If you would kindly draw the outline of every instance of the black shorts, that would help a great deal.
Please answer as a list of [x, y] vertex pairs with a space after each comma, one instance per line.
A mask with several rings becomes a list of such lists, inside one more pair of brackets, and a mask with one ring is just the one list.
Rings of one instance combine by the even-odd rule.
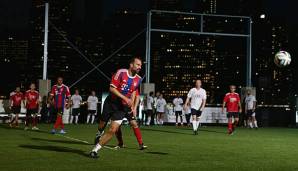
[[253, 113], [254, 113], [253, 110], [247, 110], [247, 114], [246, 112], [247, 117], [252, 117]]
[[11, 109], [13, 114], [20, 114], [21, 110], [21, 106], [12, 106], [12, 108]]
[[34, 109], [27, 109], [27, 111], [26, 116], [37, 115], [38, 113], [38, 109], [36, 108]]
[[78, 116], [80, 113], [80, 108], [73, 108], [72, 111], [72, 116]]
[[101, 113], [100, 120], [107, 122], [111, 119], [112, 121], [121, 120], [125, 117], [128, 112], [130, 112], [130, 108], [122, 104], [121, 100], [119, 99], [113, 100], [110, 95], [109, 95], [104, 102], [102, 114]]
[[88, 113], [92, 115], [96, 115], [96, 110], [88, 110]]
[[202, 111], [194, 109], [191, 109], [191, 115], [197, 115], [195, 116], [200, 117], [202, 113]]
[[178, 115], [181, 116], [182, 115], [182, 111], [175, 111], [175, 115], [178, 116]]
[[146, 113], [148, 116], [152, 116], [153, 114], [153, 110], [149, 109], [151, 110], [147, 110]]
[[239, 118], [239, 112], [228, 112], [227, 114], [227, 118], [231, 118], [234, 117], [235, 118]]

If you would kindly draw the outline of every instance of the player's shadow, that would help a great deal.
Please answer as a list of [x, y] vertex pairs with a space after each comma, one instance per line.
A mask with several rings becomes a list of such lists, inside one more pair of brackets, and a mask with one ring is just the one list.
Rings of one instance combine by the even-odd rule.
[[85, 153], [85, 151], [80, 150], [67, 147], [55, 146], [47, 145], [47, 146], [31, 145], [19, 145], [19, 147], [28, 149], [41, 150], [46, 151], [59, 152], [72, 153], [84, 156], [85, 157], [89, 157], [89, 155]]
[[157, 129], [143, 128], [142, 131], [147, 131], [158, 132], [169, 133], [178, 134], [189, 135], [193, 133], [186, 133], [175, 131], [165, 130]]
[[160, 152], [145, 152], [149, 154], [162, 155], [168, 155], [168, 153]]
[[84, 142], [70, 141], [64, 140], [50, 139], [35, 138], [31, 138], [31, 140], [37, 141], [50, 142], [58, 143], [71, 144], [87, 145], [88, 145], [90, 144], [82, 143]]

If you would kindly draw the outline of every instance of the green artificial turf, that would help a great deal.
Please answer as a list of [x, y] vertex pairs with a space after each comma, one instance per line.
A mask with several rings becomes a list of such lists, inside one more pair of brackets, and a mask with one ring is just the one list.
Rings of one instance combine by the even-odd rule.
[[[261, 128], [257, 130], [251, 130], [243, 128], [238, 128], [235, 134], [231, 136], [227, 135], [226, 127], [206, 127], [200, 128], [199, 135], [193, 135], [191, 128], [184, 127], [164, 126], [141, 127], [144, 143], [150, 147], [143, 151], [138, 150], [138, 145], [132, 130], [127, 126], [123, 126], [124, 141], [127, 148], [116, 150], [104, 148], [100, 151], [100, 158], [94, 159], [88, 157], [88, 153], [92, 149], [93, 145], [61, 136], [50, 134], [51, 125], [43, 124], [39, 125], [41, 131], [24, 131], [22, 127], [18, 128], [10, 128], [6, 125], [0, 124], [0, 171], [7, 171], [38, 170], [44, 171], [51, 170], [78, 170], [82, 171], [89, 170], [100, 171], [123, 170], [140, 171], [155, 170], [175, 170], [183, 171], [190, 170], [194, 171], [201, 170], [248, 170], [252, 171], [261, 170], [283, 170], [287, 171], [298, 170], [298, 129], [278, 128]], [[67, 136], [92, 143], [96, 130], [97, 125], [85, 125], [66, 125]], [[115, 138], [107, 145], [111, 146], [116, 144]]]

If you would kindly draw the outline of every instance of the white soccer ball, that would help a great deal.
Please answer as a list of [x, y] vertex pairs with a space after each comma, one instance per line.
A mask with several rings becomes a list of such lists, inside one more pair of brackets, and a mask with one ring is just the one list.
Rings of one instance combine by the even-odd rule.
[[291, 61], [291, 56], [288, 52], [284, 51], [280, 51], [276, 53], [274, 57], [274, 63], [279, 67], [284, 67], [290, 65]]

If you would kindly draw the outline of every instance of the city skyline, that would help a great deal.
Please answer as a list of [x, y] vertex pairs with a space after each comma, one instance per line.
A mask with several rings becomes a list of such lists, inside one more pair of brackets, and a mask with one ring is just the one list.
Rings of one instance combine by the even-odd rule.
[[[296, 53], [294, 46], [298, 36], [287, 28], [293, 23], [291, 17], [267, 13], [268, 9], [276, 10], [276, 3], [263, 7], [267, 2], [253, 2], [246, 9], [242, 6], [249, 2], [240, 0], [233, 4], [239, 8], [229, 9], [218, 1], [192, 1], [188, 4], [178, 0], [158, 1], [147, 1], [144, 5], [137, 3], [120, 4], [111, 7], [115, 1], [99, 1], [93, 4], [86, 1], [65, 1], [61, 3], [57, 1], [50, 1], [50, 21], [83, 52], [95, 63], [98, 63], [145, 27], [146, 23], [146, 10], [154, 8], [173, 10], [190, 10], [192, 5], [198, 10], [194, 12], [222, 14], [222, 10], [235, 15], [248, 15], [249, 8], [257, 4], [258, 11], [252, 11], [250, 15], [254, 20], [253, 29], [253, 52], [255, 63], [253, 70], [254, 77], [253, 82], [261, 96], [264, 104], [268, 103], [273, 104], [272, 98], [280, 93], [285, 97], [291, 98], [291, 96], [297, 94], [297, 75], [295, 78], [295, 57]], [[228, 63], [229, 59], [224, 60], [218, 56], [230, 56], [236, 60], [243, 60], [245, 52], [230, 52], [225, 49], [234, 47], [225, 46], [219, 47], [215, 42], [229, 42], [230, 40], [220, 40], [213, 37], [209, 38], [209, 45], [199, 38], [194, 38], [196, 43], [186, 42], [187, 36], [181, 36], [177, 38], [173, 35], [163, 34], [167, 41], [160, 39], [162, 34], [155, 34], [160, 40], [151, 44], [161, 48], [156, 52], [152, 51], [152, 58], [155, 60], [172, 52], [172, 59], [183, 61], [182, 56], [210, 56], [218, 71], [211, 72], [201, 69], [206, 72], [196, 78], [202, 78], [210, 92], [210, 97], [215, 98], [209, 103], [219, 103], [222, 94], [226, 92], [228, 83], [222, 84], [216, 75], [224, 71], [221, 64]], [[16, 46], [23, 47], [20, 52], [27, 48], [27, 57], [22, 57], [27, 59], [27, 67], [33, 67], [31, 71], [19, 68], [20, 72], [24, 71], [28, 74], [23, 75], [21, 81], [25, 84], [42, 77], [42, 64], [43, 18], [39, 16], [43, 13], [42, 3], [36, 6], [38, 11], [35, 15], [31, 14], [34, 9], [30, 9], [30, 23], [28, 34], [6, 35], [7, 31], [12, 27], [18, 28], [18, 24], [8, 25], [7, 29], [1, 30], [2, 42], [0, 46], [10, 50], [4, 52], [13, 54], [11, 49]], [[53, 82], [56, 75], [64, 74], [68, 84], [72, 84], [76, 79], [73, 75], [80, 77], [93, 68], [73, 50], [52, 27], [50, 33], [49, 57], [53, 57], [49, 61], [49, 66], [55, 66], [55, 72], [50, 70], [49, 77]], [[126, 60], [135, 55], [141, 55], [144, 59], [145, 41], [145, 36], [143, 33], [135, 42], [115, 55], [102, 69], [110, 76], [117, 68], [126, 66]], [[282, 69], [275, 67], [272, 61], [274, 53], [281, 49], [289, 49], [294, 62], [287, 68]], [[90, 87], [99, 91], [107, 90], [107, 87], [95, 87], [98, 82], [108, 85], [106, 78], [95, 72], [76, 86], [85, 89]], [[153, 72], [168, 72], [173, 65], [180, 69], [181, 65], [170, 64], [163, 68], [158, 65], [158, 61], [153, 61]], [[167, 93], [171, 98], [176, 94], [183, 95], [192, 82], [185, 82], [186, 85], [174, 91], [179, 93]], [[164, 76], [153, 79], [155, 83], [162, 83], [157, 86], [158, 90], [170, 85], [163, 84], [163, 79], [172, 79], [169, 83], [174, 80], [170, 77]], [[8, 59], [1, 61], [6, 69], [14, 59]], [[198, 66], [210, 62], [206, 59], [198, 61]], [[239, 77], [239, 86], [245, 86], [243, 77]], [[242, 67], [232, 69], [244, 75]], [[97, 6], [103, 9], [108, 8], [100, 13], [96, 13]], [[178, 39], [173, 49], [163, 48], [173, 46], [174, 39]], [[177, 48], [183, 44], [193, 46], [186, 48]], [[19, 46], [20, 42], [28, 42], [26, 46]], [[289, 98], [278, 103], [290, 102]], [[287, 18], [285, 22], [280, 22], [280, 18]], [[285, 82], [291, 87], [284, 86], [280, 86]], [[265, 18], [260, 18], [260, 14], [265, 14]], [[25, 22], [21, 20], [22, 29]], [[13, 46], [12, 41], [19, 42]], [[290, 39], [290, 34], [296, 35]], [[259, 51], [259, 45], [264, 46]], [[179, 73], [179, 69], [172, 72]], [[184, 79], [195, 78], [191, 76]], [[78, 8], [84, 5], [84, 9]], [[17, 33], [17, 29], [11, 29]], [[266, 93], [265, 89], [271, 90]], [[232, 79], [237, 77], [231, 75]], [[3, 44], [10, 44], [9, 47]], [[211, 51], [206, 51], [203, 47]], [[66, 59], [61, 59], [62, 55]], [[115, 66], [112, 70], [111, 65]]]

